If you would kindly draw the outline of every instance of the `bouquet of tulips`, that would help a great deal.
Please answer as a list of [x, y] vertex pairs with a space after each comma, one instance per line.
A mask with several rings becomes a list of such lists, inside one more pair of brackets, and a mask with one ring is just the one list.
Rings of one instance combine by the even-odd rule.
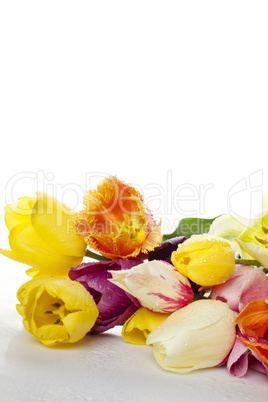
[[[223, 215], [213, 219], [183, 218], [172, 234], [162, 236], [160, 225], [155, 221], [151, 212], [145, 205], [142, 195], [134, 188], [111, 176], [101, 181], [96, 190], [89, 190], [84, 199], [84, 209], [77, 213], [46, 193], [37, 193], [37, 197], [24, 197], [18, 200], [17, 206], [9, 205], [5, 207], [5, 219], [9, 234], [10, 250], [0, 250], [3, 255], [31, 267], [26, 272], [32, 278], [19, 289], [17, 311], [23, 318], [23, 324], [27, 331], [47, 346], [78, 342], [87, 334], [95, 335], [106, 331], [118, 325], [122, 325], [122, 337], [124, 341], [139, 345], [152, 345], [155, 358], [163, 369], [181, 373], [226, 364], [230, 374], [240, 377], [246, 374], [248, 367], [268, 375], [268, 281], [266, 276], [268, 265], [268, 212], [264, 211], [251, 222], [233, 216]], [[90, 262], [84, 261], [84, 257], [90, 257]]]

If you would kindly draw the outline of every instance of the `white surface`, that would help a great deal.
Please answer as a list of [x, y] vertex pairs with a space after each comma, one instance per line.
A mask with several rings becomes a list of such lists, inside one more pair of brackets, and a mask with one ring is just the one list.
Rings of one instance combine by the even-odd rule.
[[[83, 194], [103, 175], [116, 174], [120, 179], [139, 186], [156, 218], [162, 218], [163, 232], [171, 232], [183, 216], [211, 217], [224, 213], [235, 213], [247, 218], [259, 211], [263, 192], [267, 190], [268, 74], [268, 52], [267, 1], [152, 1], [142, 0], [130, 1], [28, 1], [0, 1], [0, 128], [1, 138], [0, 161], [0, 247], [8, 248], [3, 209], [6, 204], [26, 195], [33, 195], [37, 190], [46, 191], [75, 208], [80, 208]], [[0, 256], [0, 367], [0, 399], [4, 401], [59, 401], [64, 400], [121, 401], [194, 401], [199, 400], [264, 401], [267, 394], [267, 377], [251, 372], [243, 379], [236, 379], [229, 376], [224, 368], [204, 371], [182, 376], [164, 372], [154, 360], [151, 349], [125, 344], [120, 337], [109, 334], [87, 339], [71, 348], [47, 349], [27, 334], [15, 309], [17, 290], [27, 279], [24, 273], [25, 267]]]
[[202, 370], [188, 374], [180, 375], [162, 370], [153, 358], [153, 349], [148, 346], [138, 346], [125, 343], [120, 335], [121, 328], [117, 328], [99, 336], [88, 336], [78, 343], [71, 346], [52, 348], [45, 347], [26, 332], [22, 326], [21, 318], [15, 310], [16, 300], [15, 296], [17, 288], [25, 281], [22, 271], [23, 265], [6, 264], [6, 269], [10, 269], [5, 280], [0, 283], [1, 304], [0, 319], [0, 335], [1, 339], [0, 348], [0, 400], [4, 402], [23, 401], [94, 401], [139, 401], [143, 402], [186, 401], [207, 401], [262, 402], [267, 401], [267, 376], [251, 371], [243, 379], [237, 379], [229, 375], [224, 367], [214, 369]]

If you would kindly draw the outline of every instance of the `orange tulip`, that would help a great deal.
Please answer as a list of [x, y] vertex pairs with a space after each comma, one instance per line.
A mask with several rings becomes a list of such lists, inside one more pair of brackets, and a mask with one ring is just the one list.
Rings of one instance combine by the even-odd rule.
[[74, 224], [74, 228], [76, 232], [86, 243], [91, 248], [106, 257], [111, 259], [118, 258], [129, 258], [137, 256], [140, 253], [147, 253], [160, 245], [162, 238], [160, 231], [160, 225], [157, 225], [150, 210], [144, 204], [142, 195], [134, 188], [120, 181], [114, 176], [107, 177], [98, 185], [97, 190], [89, 191], [84, 200], [84, 210], [77, 214]]
[[252, 340], [245, 339], [239, 336], [236, 337], [245, 345], [257, 354], [261, 358], [264, 363], [268, 364], [268, 344], [261, 341], [268, 329], [268, 299], [263, 300], [258, 300], [250, 302], [240, 314], [236, 317], [236, 323], [239, 324], [242, 333], [250, 337], [254, 337], [256, 340]]
[[237, 336], [238, 339], [245, 345], [258, 355], [262, 361], [266, 364], [268, 364], [268, 344], [266, 344], [259, 342], [253, 342]]
[[265, 333], [268, 329], [268, 299], [263, 300], [258, 300], [250, 302], [236, 318], [236, 323], [240, 325], [241, 331], [245, 334], [257, 338], [263, 338]]

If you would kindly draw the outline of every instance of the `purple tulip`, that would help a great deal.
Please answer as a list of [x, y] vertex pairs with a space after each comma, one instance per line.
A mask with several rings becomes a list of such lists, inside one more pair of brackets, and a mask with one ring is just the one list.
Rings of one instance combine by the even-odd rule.
[[149, 261], [156, 260], [160, 260], [165, 261], [171, 264], [171, 256], [172, 252], [177, 250], [179, 244], [183, 243], [188, 238], [181, 236], [179, 237], [175, 237], [162, 242], [161, 246], [157, 247], [151, 252], [149, 254], [148, 259]]
[[116, 259], [116, 260], [96, 262], [83, 263], [74, 268], [70, 269], [69, 274], [70, 279], [80, 282], [89, 291], [97, 305], [99, 311], [99, 315], [93, 327], [90, 332], [90, 334], [95, 334], [100, 333], [112, 328], [117, 325], [123, 324], [139, 307], [139, 303], [131, 296], [108, 280], [112, 276], [107, 270], [125, 270], [141, 263], [141, 260], [134, 260]]

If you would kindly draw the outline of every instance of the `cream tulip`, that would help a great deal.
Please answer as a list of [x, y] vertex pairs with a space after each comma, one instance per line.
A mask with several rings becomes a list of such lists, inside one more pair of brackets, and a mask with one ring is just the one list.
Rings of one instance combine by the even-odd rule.
[[163, 369], [180, 373], [186, 373], [195, 370], [219, 365], [229, 353], [232, 348], [235, 338], [235, 316], [233, 312], [226, 303], [214, 300], [198, 300], [174, 312], [154, 331], [147, 337], [147, 345], [153, 345], [155, 358]]

